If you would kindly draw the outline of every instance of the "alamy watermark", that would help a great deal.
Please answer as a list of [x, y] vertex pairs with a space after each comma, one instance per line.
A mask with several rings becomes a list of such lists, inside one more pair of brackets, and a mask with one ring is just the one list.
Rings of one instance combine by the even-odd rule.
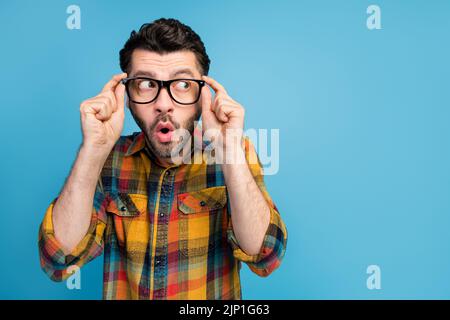
[[366, 13], [369, 14], [369, 15], [366, 21], [366, 25], [369, 30], [379, 30], [382, 28], [381, 25], [381, 10], [379, 6], [377, 5], [371, 5], [367, 7]]
[[[224, 132], [218, 129], [211, 129], [205, 130], [202, 136], [194, 134], [193, 137], [187, 129], [179, 128], [172, 132], [171, 141], [178, 142], [171, 152], [171, 159], [174, 164], [199, 164], [203, 163], [212, 164], [243, 164], [247, 162], [249, 165], [260, 164], [264, 171], [264, 175], [274, 175], [278, 173], [279, 167], [279, 129], [248, 129], [244, 131], [241, 129], [228, 129]], [[245, 152], [244, 139], [241, 137], [248, 137], [254, 146], [256, 152], [249, 152], [246, 157]]]
[[81, 29], [81, 10], [79, 6], [77, 5], [69, 5], [66, 10], [66, 13], [70, 15], [66, 18], [66, 26], [69, 30], [73, 30], [75, 29], [77, 30]]
[[72, 265], [67, 268], [66, 272], [71, 275], [67, 278], [66, 283], [67, 288], [70, 290], [75, 290], [73, 289], [80, 290], [81, 288], [81, 273], [80, 269], [81, 268], [76, 265]]
[[369, 265], [366, 270], [366, 273], [370, 276], [367, 278], [366, 285], [369, 290], [380, 290], [381, 288], [381, 268], [377, 265]]

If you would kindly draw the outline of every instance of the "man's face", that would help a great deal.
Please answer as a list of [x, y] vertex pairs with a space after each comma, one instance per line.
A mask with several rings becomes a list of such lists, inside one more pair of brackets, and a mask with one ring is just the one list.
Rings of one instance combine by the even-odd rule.
[[[179, 141], [171, 141], [171, 132], [167, 129], [184, 129], [190, 132], [192, 137], [194, 126], [194, 122], [198, 120], [201, 114], [200, 100], [196, 104], [188, 105], [182, 105], [172, 100], [169, 94], [165, 88], [162, 88], [156, 100], [147, 104], [137, 104], [129, 101], [130, 110], [137, 124], [145, 134], [147, 145], [154, 154], [161, 162], [170, 164], [171, 151], [175, 147], [180, 151]], [[137, 49], [133, 51], [130, 70], [128, 77], [142, 76], [160, 80], [168, 80], [182, 78], [197, 79], [201, 79], [201, 74], [194, 53], [187, 51], [181, 51], [165, 54], [161, 54], [141, 49]]]

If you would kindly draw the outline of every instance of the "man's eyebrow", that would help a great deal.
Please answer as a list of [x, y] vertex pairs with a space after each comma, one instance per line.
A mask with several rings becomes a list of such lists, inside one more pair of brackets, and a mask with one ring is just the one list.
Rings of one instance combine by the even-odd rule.
[[155, 77], [155, 74], [153, 72], [149, 71], [138, 71], [140, 70], [136, 71], [133, 75], [133, 77], [138, 76], [142, 76]]
[[[175, 78], [175, 77], [180, 75], [185, 74], [191, 77], [195, 77], [194, 73], [188, 68], [185, 68], [177, 70], [171, 74], [171, 78]], [[133, 77], [142, 76], [147, 76], [153, 78], [157, 77], [156, 76], [155, 73], [154, 73], [151, 71], [137, 70], [133, 75]]]
[[183, 68], [185, 69], [180, 69], [171, 74], [172, 78], [173, 78], [181, 74], [186, 74], [192, 77], [194, 77], [194, 73], [189, 69], [187, 68]]

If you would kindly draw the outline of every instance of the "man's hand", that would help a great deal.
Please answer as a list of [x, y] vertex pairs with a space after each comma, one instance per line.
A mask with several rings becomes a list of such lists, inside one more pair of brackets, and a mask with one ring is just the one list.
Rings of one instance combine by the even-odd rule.
[[233, 229], [239, 245], [244, 252], [253, 256], [260, 252], [266, 232], [270, 222], [270, 209], [245, 160], [244, 150], [241, 143], [244, 124], [244, 109], [241, 105], [230, 98], [223, 86], [212, 78], [204, 76], [203, 80], [215, 91], [215, 97], [213, 101], [209, 87], [205, 86], [202, 90], [202, 124], [205, 131], [212, 129], [219, 130], [222, 135], [222, 141], [226, 154], [226, 164], [222, 162], [222, 168], [229, 197]]
[[124, 101], [125, 87], [120, 81], [126, 77], [127, 73], [123, 73], [114, 76], [104, 87], [99, 95], [81, 102], [80, 108], [82, 130], [83, 136], [83, 146], [99, 148], [109, 153], [120, 136], [123, 128], [124, 116]]
[[120, 83], [121, 79], [125, 78], [127, 74], [120, 74], [114, 76], [104, 87], [100, 94], [81, 103], [80, 110], [83, 135], [83, 142], [69, 176], [60, 195], [54, 205], [52, 213], [55, 236], [65, 253], [69, 254], [83, 238], [87, 233], [90, 225], [95, 191], [103, 166], [114, 145], [120, 136], [123, 127], [124, 115], [124, 85]]
[[[220, 131], [224, 140], [222, 141], [226, 144], [227, 130], [232, 130], [233, 138], [242, 138], [242, 133], [244, 126], [244, 119], [245, 111], [243, 107], [229, 96], [223, 86], [211, 77], [203, 76], [203, 80], [209, 85], [202, 88], [202, 122], [203, 130], [215, 129]], [[214, 100], [213, 101], [209, 86], [214, 90], [215, 94]], [[240, 142], [240, 139], [236, 140]]]

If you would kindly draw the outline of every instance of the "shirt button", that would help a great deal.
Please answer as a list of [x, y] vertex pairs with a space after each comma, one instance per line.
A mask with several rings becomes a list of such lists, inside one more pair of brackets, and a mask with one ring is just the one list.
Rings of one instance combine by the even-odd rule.
[[164, 213], [160, 213], [160, 217], [163, 217], [164, 215]]
[[155, 262], [156, 265], [159, 265], [160, 264], [160, 260], [158, 259], [156, 259]]

